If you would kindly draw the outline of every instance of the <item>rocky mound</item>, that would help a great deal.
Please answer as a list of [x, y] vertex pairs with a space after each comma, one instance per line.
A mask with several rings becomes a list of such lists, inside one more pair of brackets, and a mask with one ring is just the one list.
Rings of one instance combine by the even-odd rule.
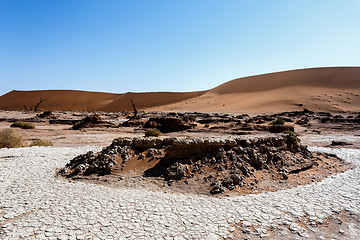
[[121, 174], [131, 169], [141, 171], [144, 177], [162, 177], [170, 186], [173, 182], [180, 181], [188, 182], [191, 178], [203, 179], [211, 194], [222, 193], [227, 189], [232, 190], [237, 186], [241, 187], [247, 178], [254, 176], [259, 172], [266, 171], [276, 179], [287, 179], [289, 174], [296, 173], [313, 167], [317, 156], [308, 151], [306, 147], [301, 145], [299, 139], [292, 135], [278, 135], [273, 137], [261, 138], [253, 138], [239, 137], [222, 139], [224, 138], [148, 138], [144, 137], [128, 138], [121, 137], [114, 140], [112, 144], [98, 153], [89, 152], [72, 159], [64, 168], [60, 169], [59, 174], [68, 177], [86, 176], [93, 174], [103, 175], [115, 172]]
[[188, 117], [176, 118], [178, 117], [154, 117], [150, 119], [144, 124], [144, 128], [155, 128], [159, 129], [162, 133], [175, 132], [187, 130], [192, 128], [196, 125], [194, 123], [193, 125], [193, 120]]
[[95, 115], [91, 116], [88, 116], [77, 122], [73, 125], [71, 129], [75, 130], [79, 130], [79, 129], [95, 127], [95, 126], [100, 127], [115, 127], [115, 125], [109, 122], [103, 121], [99, 116]]

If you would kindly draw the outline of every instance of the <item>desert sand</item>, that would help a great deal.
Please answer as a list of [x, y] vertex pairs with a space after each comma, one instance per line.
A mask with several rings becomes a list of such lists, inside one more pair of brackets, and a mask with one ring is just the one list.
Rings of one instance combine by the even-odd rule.
[[330, 68], [320, 68], [304, 69], [273, 73], [235, 79], [209, 90], [196, 92], [187, 92], [181, 93], [167, 92], [131, 93], [119, 94], [66, 90], [18, 91], [12, 91], [0, 97], [0, 108], [4, 110], [22, 110], [34, 108], [41, 98], [47, 99], [39, 106], [39, 110], [76, 111], [102, 111], [111, 112], [132, 110], [130, 99], [134, 101], [139, 110], [152, 111], [188, 111], [211, 112], [242, 112], [255, 113], [299, 110], [306, 108], [316, 111], [339, 112], [360, 112], [360, 67], [332, 67]]
[[[44, 112], [24, 111], [0, 111], [0, 130], [8, 128], [15, 121], [31, 122], [36, 128], [30, 129], [13, 128], [14, 132], [23, 137], [26, 146], [36, 139], [51, 140], [53, 147], [28, 147], [13, 149], [0, 149], [0, 239], [41, 238], [90, 238], [108, 233], [109, 238], [123, 239], [150, 233], [145, 239], [155, 239], [184, 237], [190, 239], [260, 239], [324, 239], [324, 235], [336, 239], [356, 239], [359, 234], [359, 158], [360, 154], [359, 113], [334, 114], [305, 110], [301, 111], [262, 115], [252, 117], [246, 114], [216, 113], [148, 112], [139, 114], [137, 118], [126, 112], [85, 112], [63, 111]], [[88, 161], [87, 156], [98, 158], [88, 151], [105, 151], [100, 160], [107, 165], [115, 154], [116, 166], [110, 174], [95, 174], [75, 176], [67, 178], [55, 177], [59, 170], [78, 159]], [[183, 154], [182, 148], [154, 149], [162, 139], [163, 144], [173, 141], [184, 143], [191, 154], [196, 153], [197, 158], [185, 158], [192, 161], [179, 161], [167, 168], [155, 168], [167, 153]], [[181, 126], [190, 128], [180, 131], [163, 132], [158, 138], [144, 138], [147, 121], [159, 122], [164, 116], [175, 131]], [[203, 147], [195, 147], [206, 139], [212, 139], [202, 146], [211, 146], [235, 142], [230, 139], [238, 139], [242, 147], [233, 150], [225, 146], [207, 157], [195, 151]], [[190, 174], [178, 180], [155, 175], [150, 169], [166, 170], [164, 174], [175, 173], [181, 175], [184, 165]], [[73, 131], [79, 120], [83, 121], [90, 116], [101, 121]], [[264, 159], [264, 169], [244, 168], [255, 159]], [[294, 133], [282, 130], [292, 128], [303, 142], [309, 146], [310, 152], [296, 144]], [[227, 174], [241, 176], [242, 181], [235, 184], [233, 179], [224, 189]], [[271, 132], [270, 126], [278, 118], [283, 118], [285, 122], [275, 128], [282, 131]], [[274, 143], [286, 136], [288, 148], [276, 148]], [[124, 144], [130, 139], [137, 147], [147, 146], [146, 150], [139, 151]], [[220, 98], [225, 96], [210, 91], [186, 101], [192, 101], [211, 93]], [[286, 168], [275, 168], [277, 163], [286, 163]], [[189, 95], [178, 93], [179, 99]], [[342, 160], [326, 153], [337, 154]], [[158, 129], [170, 128], [159, 124]], [[258, 154], [266, 149], [272, 152]], [[147, 93], [144, 98], [157, 93]], [[274, 147], [264, 147], [272, 142]], [[235, 155], [240, 151], [245, 155]], [[136, 224], [145, 222], [146, 226]], [[274, 156], [283, 156], [280, 160]]]

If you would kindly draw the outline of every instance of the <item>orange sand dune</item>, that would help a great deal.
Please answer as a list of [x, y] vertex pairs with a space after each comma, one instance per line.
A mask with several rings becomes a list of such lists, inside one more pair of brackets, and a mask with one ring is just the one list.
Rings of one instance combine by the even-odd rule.
[[128, 111], [133, 109], [131, 103], [131, 98], [135, 103], [137, 108], [145, 110], [149, 108], [156, 107], [160, 107], [169, 104], [187, 100], [196, 97], [201, 96], [204, 92], [175, 93], [172, 92], [151, 92], [147, 93], [128, 93], [121, 95], [108, 104], [98, 109], [104, 111], [120, 111], [124, 110]]
[[194, 111], [217, 112], [248, 112], [253, 113], [286, 111], [299, 110], [306, 108], [316, 111], [343, 112], [360, 112], [360, 67], [335, 67], [331, 68], [320, 68], [304, 69], [273, 73], [254, 76], [236, 79], [225, 83], [215, 88], [209, 90], [199, 97], [193, 98], [188, 100], [151, 109], [151, 110], [174, 111]]
[[24, 110], [25, 108], [29, 109], [33, 109], [35, 105], [39, 102], [41, 98], [46, 99], [39, 107], [39, 109], [46, 110], [61, 110], [90, 111], [98, 108], [111, 102], [119, 96], [118, 94], [105, 93], [97, 92], [92, 92], [69, 90], [50, 90], [28, 91], [18, 91], [14, 90], [0, 97], [0, 108], [8, 110]]
[[331, 67], [327, 68], [316, 68], [295, 70], [272, 73], [235, 79], [208, 91], [221, 94], [248, 92], [256, 92], [295, 86], [322, 87], [343, 89], [360, 88], [360, 67]]
[[322, 68], [304, 69], [273, 73], [241, 78], [230, 81], [208, 91], [184, 93], [162, 92], [117, 94], [66, 90], [32, 91], [12, 91], [0, 97], [0, 108], [10, 110], [24, 110], [24, 104], [28, 109], [33, 107], [42, 98], [48, 99], [40, 105], [39, 110], [75, 110], [82, 111], [86, 110], [115, 111], [132, 110], [130, 99], [134, 100], [139, 110], [174, 111], [234, 112], [274, 112], [296, 110], [306, 108], [316, 111], [343, 112], [355, 111], [360, 112], [360, 67], [335, 67], [331, 68]]
[[167, 92], [143, 93], [135, 93], [117, 94], [97, 92], [93, 92], [69, 90], [51, 90], [29, 91], [18, 91], [14, 90], [0, 97], [0, 109], [13, 110], [33, 110], [37, 103], [39, 103], [40, 99], [46, 99], [38, 108], [39, 110], [78, 111], [91, 111], [95, 110], [100, 111], [128, 111], [133, 109], [130, 99], [133, 99], [138, 109], [145, 109], [182, 101], [202, 95], [204, 92], [177, 93]]

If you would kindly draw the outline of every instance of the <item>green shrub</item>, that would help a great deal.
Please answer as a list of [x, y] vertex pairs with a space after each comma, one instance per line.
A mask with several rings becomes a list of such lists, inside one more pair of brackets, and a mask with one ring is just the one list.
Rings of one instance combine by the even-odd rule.
[[278, 119], [272, 122], [271, 124], [274, 125], [281, 125], [285, 124], [285, 120], [280, 118], [278, 118]]
[[38, 139], [34, 139], [30, 145], [30, 147], [35, 146], [53, 146], [53, 143], [51, 141], [47, 140]]
[[296, 136], [298, 135], [294, 132], [290, 130], [286, 130], [282, 132], [285, 134], [289, 134], [290, 135]]
[[15, 122], [9, 126], [12, 127], [17, 127], [23, 129], [34, 129], [35, 127], [35, 126], [29, 123], [25, 123], [21, 121], [17, 121]]
[[146, 137], [153, 136], [158, 137], [162, 134], [161, 133], [158, 129], [154, 128], [150, 128], [146, 130], [145, 135]]
[[15, 148], [24, 146], [24, 143], [22, 137], [13, 132], [13, 130], [9, 129], [5, 129], [0, 131], [0, 148]]

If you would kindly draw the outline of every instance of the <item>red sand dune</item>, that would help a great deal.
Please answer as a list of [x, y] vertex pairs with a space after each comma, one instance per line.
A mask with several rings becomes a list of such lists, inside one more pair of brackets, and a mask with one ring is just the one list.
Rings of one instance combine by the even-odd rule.
[[47, 99], [38, 108], [44, 110], [71, 110], [84, 111], [88, 110], [111, 111], [132, 110], [130, 99], [133, 99], [139, 109], [144, 110], [171, 111], [194, 111], [217, 112], [275, 112], [301, 109], [306, 108], [317, 111], [343, 112], [354, 111], [360, 112], [360, 67], [335, 67], [333, 68], [320, 68], [304, 69], [273, 73], [241, 78], [230, 81], [208, 91], [184, 93], [162, 92], [117, 94], [67, 90], [21, 91], [12, 91], [0, 97], [0, 108], [10, 110], [24, 110], [24, 106], [32, 109], [41, 98]]
[[14, 90], [0, 97], [0, 106], [2, 109], [6, 108], [6, 110], [21, 110], [34, 108], [41, 98], [46, 99], [39, 107], [39, 109], [46, 110], [62, 110], [66, 111], [69, 110], [86, 111], [96, 109], [103, 106], [108, 104], [118, 97], [118, 95], [109, 93], [92, 92], [69, 90], [50, 90], [28, 91], [18, 91]]
[[99, 110], [104, 111], [109, 111], [109, 112], [113, 111], [132, 110], [132, 107], [130, 99], [133, 99], [138, 109], [145, 109], [153, 107], [157, 107], [178, 102], [183, 101], [200, 96], [205, 92], [173, 93], [175, 92], [149, 92], [147, 93], [128, 93], [120, 95], [110, 103], [104, 106], [99, 108]]

